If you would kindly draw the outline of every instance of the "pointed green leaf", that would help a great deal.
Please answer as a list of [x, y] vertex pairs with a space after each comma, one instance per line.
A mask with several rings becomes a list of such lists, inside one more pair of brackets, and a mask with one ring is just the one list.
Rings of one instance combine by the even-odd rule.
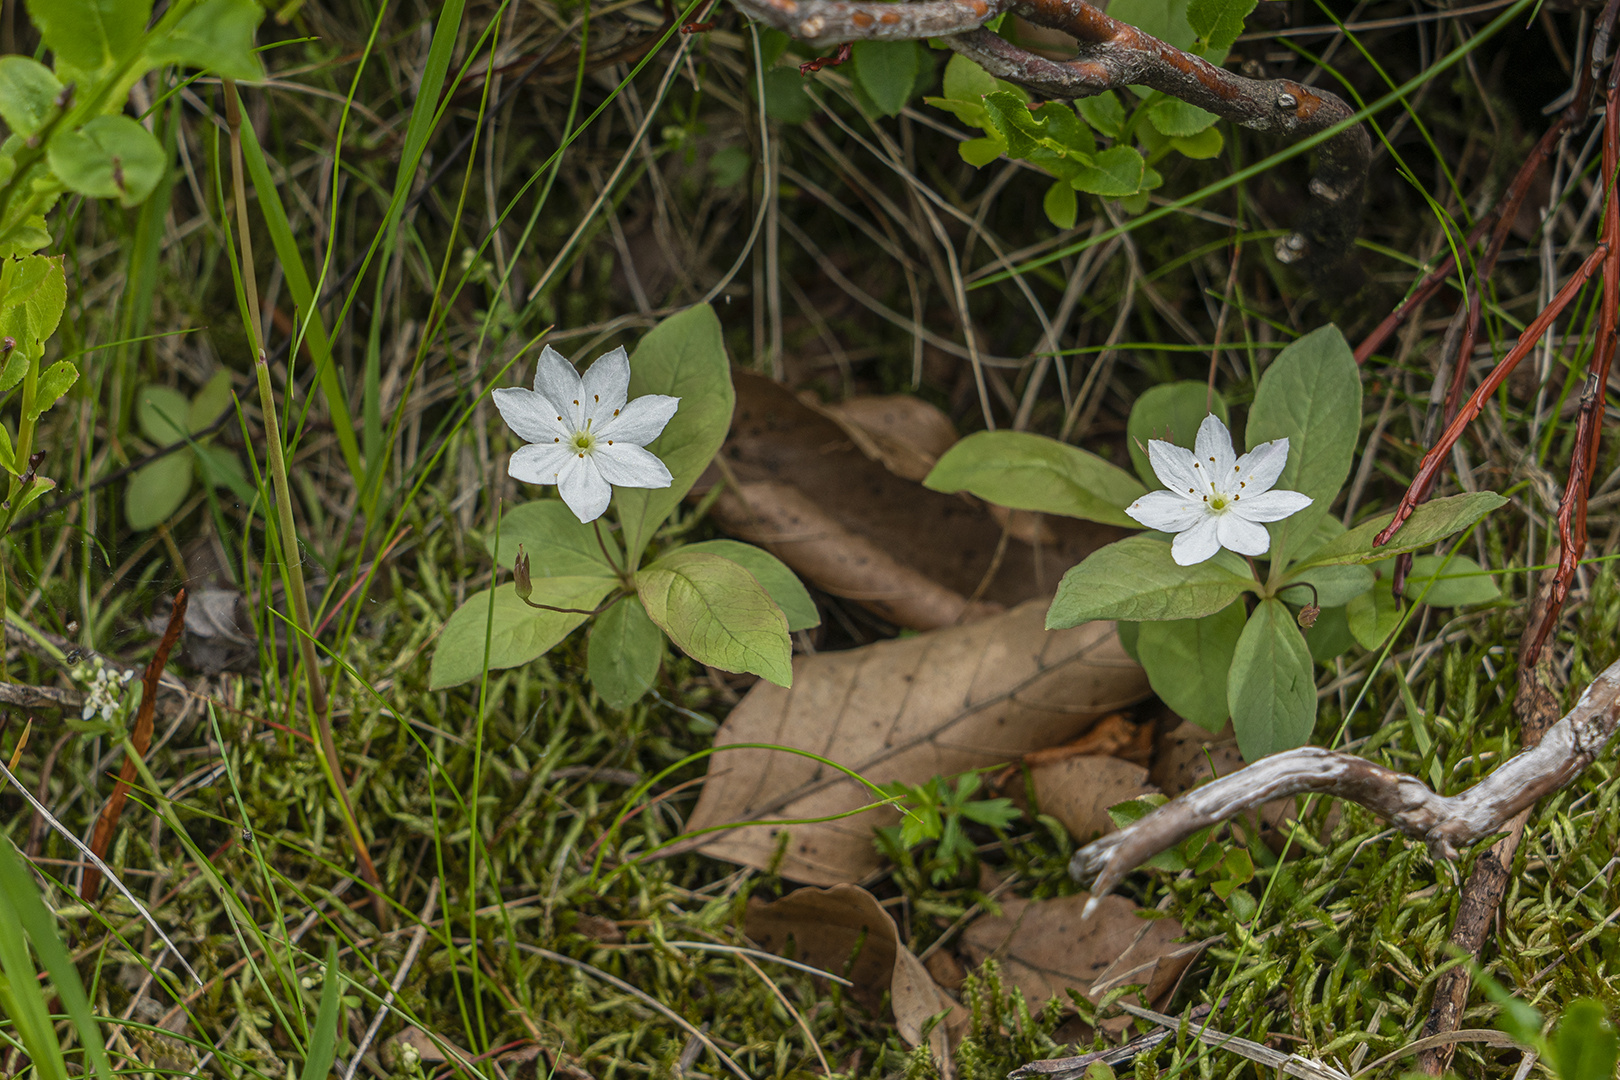
[[1300, 562], [1302, 567], [1345, 563], [1373, 563], [1396, 555], [1430, 546], [1455, 533], [1473, 527], [1487, 514], [1509, 501], [1495, 492], [1473, 492], [1435, 499], [1418, 507], [1385, 546], [1373, 547], [1373, 540], [1393, 519], [1393, 513], [1378, 516], [1353, 528], [1341, 536], [1323, 545]]
[[751, 573], [783, 611], [790, 632], [818, 626], [821, 620], [816, 605], [795, 573], [772, 554], [759, 547], [730, 540], [713, 540], [685, 546], [679, 550], [717, 555], [738, 563]]
[[26, 138], [38, 132], [55, 109], [62, 85], [47, 67], [28, 57], [17, 55], [0, 56], [0, 116], [15, 135]]
[[1266, 599], [1256, 608], [1240, 636], [1229, 673], [1228, 702], [1240, 751], [1250, 763], [1270, 754], [1301, 746], [1309, 740], [1314, 726], [1317, 702], [1313, 662], [1295, 619], [1285, 605], [1274, 599]]
[[1134, 536], [1097, 550], [1063, 576], [1045, 622], [1048, 629], [1064, 628], [1099, 619], [1141, 621], [1200, 618], [1222, 610], [1247, 591], [1256, 590], [1256, 581], [1232, 568], [1244, 565], [1228, 552], [1194, 566], [1179, 566], [1172, 560], [1170, 543], [1153, 537]]
[[977, 432], [956, 443], [943, 455], [923, 482], [928, 489], [950, 493], [964, 490], [995, 504], [1010, 508], [1052, 513], [1133, 528], [1140, 526], [1122, 510], [1146, 491], [1130, 474], [1091, 453], [1051, 438], [1018, 431]]
[[1240, 600], [1213, 614], [1199, 619], [1144, 622], [1138, 625], [1137, 654], [1154, 691], [1176, 714], [1212, 732], [1221, 730], [1229, 716], [1227, 700], [1228, 674], [1235, 650], [1249, 615]]
[[169, 33], [149, 43], [146, 51], [147, 59], [154, 65], [169, 63], [205, 70], [224, 77], [245, 81], [263, 79], [263, 69], [254, 50], [254, 34], [265, 13], [264, 8], [253, 0], [206, 0], [186, 13]]
[[646, 447], [662, 460], [673, 476], [672, 486], [662, 489], [616, 489], [615, 496], [624, 544], [632, 568], [639, 564], [647, 541], [683, 498], [712, 459], [728, 433], [735, 399], [727, 354], [718, 319], [710, 305], [697, 305], [663, 320], [644, 337], [631, 357], [630, 398], [652, 393], [679, 397], [682, 402], [662, 434]]
[[1500, 599], [1501, 591], [1489, 573], [1474, 560], [1466, 556], [1456, 555], [1449, 557], [1438, 555], [1415, 556], [1403, 593], [1407, 598], [1438, 607], [1454, 607], [1488, 603]]
[[908, 40], [898, 41], [862, 40], [854, 42], [852, 53], [854, 81], [884, 116], [896, 116], [907, 104], [918, 74], [923, 54], [918, 43]]
[[1312, 505], [1268, 527], [1271, 535], [1270, 557], [1275, 560], [1297, 555], [1316, 526], [1327, 515], [1349, 473], [1359, 434], [1362, 392], [1359, 369], [1350, 348], [1336, 326], [1328, 325], [1286, 346], [1263, 375], [1250, 412], [1246, 437], [1247, 448], [1283, 437], [1289, 438], [1288, 458], [1275, 488], [1298, 491], [1314, 499]]
[[26, 420], [36, 420], [69, 390], [78, 378], [78, 369], [69, 361], [57, 361], [40, 374], [33, 406], [27, 411]]
[[1227, 404], [1218, 391], [1211, 398], [1206, 382], [1189, 380], [1157, 385], [1144, 392], [1133, 405], [1127, 423], [1127, 445], [1135, 470], [1150, 490], [1164, 487], [1152, 469], [1147, 450], [1148, 442], [1155, 438], [1183, 448], [1192, 449], [1199, 425], [1212, 412], [1226, 424], [1229, 416]]
[[1087, 122], [1100, 133], [1111, 138], [1119, 138], [1123, 132], [1126, 117], [1124, 109], [1117, 96], [1111, 91], [1105, 91], [1093, 97], [1079, 99], [1076, 103], [1078, 110]]
[[729, 671], [753, 673], [784, 687], [791, 684], [791, 647], [785, 616], [760, 583], [743, 566], [719, 556], [680, 550], [636, 573], [637, 590], [650, 618], [687, 654], [700, 662]]
[[166, 155], [154, 136], [133, 119], [120, 115], [95, 117], [77, 131], [61, 133], [48, 142], [48, 157], [51, 167], [63, 184], [72, 191], [97, 198], [118, 199], [123, 206], [136, 206], [152, 193], [167, 166]]
[[592, 684], [603, 702], [611, 708], [623, 710], [641, 698], [656, 679], [664, 654], [664, 636], [648, 617], [640, 600], [632, 595], [618, 601], [597, 619], [591, 630], [587, 656], [587, 665]]
[[192, 456], [188, 450], [179, 450], [142, 466], [131, 477], [125, 493], [125, 510], [127, 525], [139, 531], [149, 530], [166, 521], [183, 503], [192, 486], [193, 478]]
[[[581, 523], [560, 499], [543, 499], [522, 504], [505, 513], [499, 522], [499, 565], [509, 570], [513, 567], [520, 543], [530, 561], [531, 574], [534, 578], [582, 576], [612, 576], [615, 572], [603, 550], [604, 545], [616, 564], [622, 565], [623, 556], [613, 535], [604, 527], [599, 535], [593, 525]], [[486, 549], [494, 556], [497, 538], [493, 530], [485, 538]]]
[[341, 991], [344, 981], [338, 962], [338, 946], [336, 940], [330, 940], [326, 953], [322, 990], [317, 1008], [315, 1024], [311, 1032], [303, 1069], [299, 1080], [325, 1080], [329, 1076], [336, 1053], [338, 1027], [342, 1002]]
[[[489, 670], [510, 668], [529, 663], [554, 647], [587, 618], [587, 614], [547, 611], [533, 608], [517, 597], [513, 584], [508, 582], [493, 589], [493, 615], [491, 623], [491, 589], [477, 591], [451, 615], [437, 641], [430, 669], [430, 687], [436, 690], [466, 682], [483, 675], [487, 627]], [[530, 601], [562, 608], [593, 610], [618, 582], [614, 578], [578, 576], [535, 578]]]

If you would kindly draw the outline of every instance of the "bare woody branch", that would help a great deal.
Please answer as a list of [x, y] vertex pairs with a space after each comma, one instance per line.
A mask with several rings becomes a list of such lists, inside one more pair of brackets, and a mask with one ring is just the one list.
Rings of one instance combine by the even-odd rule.
[[[1079, 0], [931, 0], [902, 4], [851, 2], [847, 0], [733, 0], [747, 15], [813, 45], [857, 40], [898, 40], [940, 37], [998, 77], [1022, 85], [1044, 98], [1075, 99], [1137, 84], [1158, 90], [1245, 127], [1295, 140], [1315, 134], [1353, 117], [1353, 111], [1337, 96], [1287, 79], [1251, 80], [1174, 47]], [[1298, 230], [1277, 242], [1279, 259], [1298, 264], [1316, 286], [1339, 292], [1352, 290], [1359, 279], [1352, 257], [1372, 145], [1364, 128], [1356, 124], [1320, 144], [1316, 171], [1310, 184], [1312, 204]], [[982, 28], [984, 21], [1007, 12], [1078, 39], [1077, 56], [1060, 62], [1031, 53]]]
[[1574, 780], [1599, 756], [1620, 724], [1620, 664], [1617, 660], [1591, 683], [1573, 709], [1546, 731], [1539, 744], [1518, 754], [1474, 787], [1455, 796], [1439, 796], [1414, 776], [1397, 772], [1351, 754], [1310, 747], [1276, 754], [1172, 800], [1128, 827], [1081, 848], [1070, 861], [1070, 875], [1098, 897], [1111, 891], [1133, 868], [1203, 829], [1230, 819], [1274, 799], [1306, 793], [1322, 794], [1355, 802], [1370, 809], [1409, 836], [1424, 842], [1435, 859], [1456, 860], [1460, 848], [1500, 831], [1515, 815]]

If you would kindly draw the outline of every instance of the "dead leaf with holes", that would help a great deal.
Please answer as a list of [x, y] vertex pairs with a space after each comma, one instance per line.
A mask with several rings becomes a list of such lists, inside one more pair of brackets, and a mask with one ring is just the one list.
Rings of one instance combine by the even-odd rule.
[[926, 403], [902, 406], [894, 398], [839, 406], [812, 405], [766, 377], [739, 370], [733, 373], [737, 402], [732, 429], [718, 459], [692, 489], [698, 500], [724, 479], [725, 485], [711, 507], [711, 516], [727, 533], [766, 547], [822, 591], [859, 603], [894, 625], [919, 630], [959, 624], [1053, 591], [1065, 570], [1124, 532], [1076, 519], [1015, 519], [970, 497], [929, 491], [918, 482], [947, 444], [943, 413], [929, 418]]
[[981, 916], [962, 932], [959, 949], [975, 966], [995, 958], [1007, 982], [1021, 989], [1033, 1012], [1053, 998], [1066, 1002], [1071, 989], [1094, 1003], [1111, 988], [1141, 983], [1144, 1004], [1166, 997], [1203, 946], [1175, 941], [1185, 932], [1174, 918], [1142, 919], [1137, 905], [1119, 895], [1105, 896], [1089, 920], [1080, 917], [1090, 894], [1082, 894], [1042, 900], [1004, 899], [1000, 916]]
[[745, 934], [766, 949], [780, 954], [792, 950], [796, 959], [852, 981], [852, 996], [875, 1013], [887, 992], [899, 1035], [912, 1047], [921, 1044], [926, 1022], [944, 1011], [947, 1018], [929, 1032], [927, 1040], [936, 1063], [949, 1067], [949, 1038], [966, 1026], [967, 1012], [939, 989], [925, 967], [900, 939], [893, 919], [868, 891], [852, 885], [838, 885], [828, 889], [801, 888], [772, 903], [750, 899], [745, 918]]
[[[822, 885], [859, 880], [882, 865], [872, 829], [898, 821], [898, 811], [882, 806], [841, 819], [801, 825], [769, 824], [776, 819], [822, 818], [858, 809], [874, 800], [868, 788], [813, 759], [784, 751], [725, 747], [736, 743], [769, 744], [806, 750], [836, 761], [875, 783], [923, 784], [930, 778], [1016, 761], [1027, 752], [1075, 739], [1108, 714], [1144, 698], [1150, 692], [1144, 673], [1122, 650], [1112, 623], [1093, 623], [1050, 633], [1043, 627], [1047, 601], [1041, 598], [982, 621], [843, 651], [796, 657], [791, 689], [757, 683], [715, 734], [716, 754], [688, 827], [742, 826], [690, 842], [709, 856], [759, 868], [777, 866], [785, 878]], [[789, 834], [779, 865], [777, 851], [784, 830]]]

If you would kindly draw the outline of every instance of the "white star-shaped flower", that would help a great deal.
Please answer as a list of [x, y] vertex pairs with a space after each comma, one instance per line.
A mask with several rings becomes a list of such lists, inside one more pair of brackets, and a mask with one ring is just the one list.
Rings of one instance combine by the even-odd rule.
[[678, 408], [679, 397], [649, 394], [627, 402], [631, 366], [622, 346], [600, 357], [581, 377], [563, 356], [547, 345], [543, 350], [532, 391], [519, 388], [494, 389], [494, 402], [508, 426], [528, 444], [514, 452], [509, 463], [509, 475], [528, 483], [557, 485], [561, 498], [583, 523], [599, 518], [611, 502], [611, 487], [667, 488], [673, 480], [668, 468], [644, 446], [659, 435]]
[[1287, 437], [1261, 444], [1239, 458], [1235, 453], [1227, 427], [1212, 413], [1200, 424], [1193, 452], [1163, 440], [1149, 440], [1148, 453], [1155, 474], [1168, 490], [1151, 492], [1125, 508], [1128, 515], [1148, 528], [1175, 533], [1171, 553], [1177, 565], [1193, 565], [1211, 558], [1223, 547], [1245, 556], [1263, 555], [1269, 548], [1269, 534], [1262, 523], [1278, 521], [1309, 506], [1313, 499], [1296, 491], [1272, 489], [1286, 462], [1289, 446]]

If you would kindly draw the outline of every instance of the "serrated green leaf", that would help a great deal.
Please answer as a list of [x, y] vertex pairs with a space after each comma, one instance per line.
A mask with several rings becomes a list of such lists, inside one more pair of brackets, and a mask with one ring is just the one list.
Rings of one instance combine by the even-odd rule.
[[1142, 622], [1170, 619], [1192, 619], [1214, 614], [1257, 586], [1253, 578], [1235, 571], [1232, 563], [1241, 568], [1242, 562], [1228, 552], [1194, 566], [1179, 566], [1173, 561], [1169, 542], [1152, 537], [1134, 536], [1099, 549], [1063, 576], [1045, 622], [1048, 629], [1064, 628], [1099, 619], [1119, 619]]
[[1158, 439], [1189, 450], [1193, 447], [1198, 427], [1212, 411], [1225, 424], [1229, 419], [1229, 409], [1218, 391], [1211, 398], [1206, 382], [1189, 380], [1155, 385], [1139, 396], [1133, 405], [1127, 423], [1127, 447], [1137, 474], [1151, 491], [1164, 486], [1153, 471], [1147, 452], [1148, 441]]
[[665, 319], [644, 336], [631, 357], [630, 398], [652, 393], [680, 397], [680, 406], [660, 436], [646, 447], [664, 463], [674, 477], [671, 486], [663, 489], [616, 488], [615, 499], [624, 543], [632, 569], [639, 564], [648, 539], [684, 497], [717, 452], [729, 430], [735, 399], [727, 353], [718, 319], [710, 305], [696, 305]]
[[145, 200], [159, 182], [167, 165], [166, 155], [154, 136], [133, 119], [120, 115], [107, 115], [93, 118], [77, 131], [61, 133], [48, 142], [48, 159], [59, 180], [70, 190], [96, 198], [117, 199], [124, 207], [134, 206]]
[[1402, 613], [1399, 604], [1386, 583], [1381, 583], [1351, 600], [1344, 606], [1350, 631], [1360, 645], [1369, 650], [1378, 650], [1400, 623]]
[[[466, 682], [483, 674], [487, 626], [490, 671], [525, 665], [550, 650], [586, 619], [588, 615], [534, 609], [519, 599], [510, 581], [493, 589], [493, 616], [491, 621], [491, 590], [485, 589], [473, 594], [450, 616], [436, 643], [430, 670], [430, 687], [436, 690]], [[618, 584], [615, 578], [574, 576], [535, 578], [530, 601], [555, 607], [591, 610]]]
[[66, 304], [66, 287], [62, 257], [30, 256], [6, 261], [0, 273], [0, 291], [3, 310], [0, 314], [0, 329], [19, 344], [13, 355], [25, 347], [32, 347], [35, 355], [42, 355], [44, 342], [54, 336]]
[[1500, 599], [1501, 591], [1489, 573], [1474, 560], [1466, 556], [1456, 555], [1449, 557], [1438, 555], [1420, 555], [1415, 557], [1403, 592], [1407, 598], [1438, 607], [1454, 607], [1488, 603]]
[[144, 531], [153, 528], [167, 520], [183, 503], [193, 484], [193, 456], [184, 449], [150, 462], [139, 469], [132, 475], [125, 492], [125, 508], [126, 522], [133, 530]]
[[790, 632], [814, 627], [820, 624], [819, 612], [805, 587], [793, 571], [773, 555], [760, 547], [731, 540], [714, 540], [687, 545], [679, 550], [717, 555], [737, 563], [749, 571], [783, 611]]
[[170, 445], [183, 439], [187, 433], [185, 425], [191, 404], [184, 395], [172, 388], [151, 383], [137, 392], [135, 412], [138, 426], [145, 437], [160, 447]]
[[1271, 754], [1300, 746], [1309, 741], [1315, 721], [1317, 698], [1313, 675], [1314, 666], [1299, 627], [1285, 605], [1274, 599], [1263, 600], [1253, 613], [1238, 640], [1229, 675], [1228, 701], [1240, 752], [1249, 763]]
[[1216, 115], [1176, 98], [1165, 96], [1154, 100], [1148, 107], [1148, 115], [1155, 129], [1165, 136], [1172, 138], [1194, 136], [1211, 127], [1219, 119]]
[[[605, 527], [601, 532], [601, 542], [593, 525], [582, 523], [560, 499], [542, 499], [521, 504], [502, 515], [499, 532], [499, 565], [508, 570], [512, 569], [520, 543], [529, 559], [532, 577], [612, 576], [615, 572], [603, 550], [604, 545], [616, 564], [622, 565], [623, 557], [615, 538]], [[494, 558], [497, 538], [493, 530], [485, 538], [486, 548]]]
[[1171, 139], [1171, 146], [1185, 157], [1195, 160], [1206, 160], [1218, 157], [1224, 147], [1224, 138], [1218, 127], [1210, 126], [1198, 134], [1188, 137], [1179, 137]]
[[920, 46], [914, 41], [861, 40], [854, 43], [852, 50], [852, 62], [855, 82], [867, 95], [883, 116], [896, 116], [907, 104], [917, 77], [923, 55]]
[[664, 653], [664, 635], [649, 618], [638, 597], [628, 596], [618, 601], [597, 619], [591, 630], [587, 653], [587, 665], [592, 684], [603, 702], [611, 708], [623, 710], [641, 698], [657, 677]]
[[78, 369], [69, 361], [57, 361], [40, 374], [33, 406], [26, 412], [26, 420], [36, 420], [53, 406], [72, 386], [78, 378]]
[[1006, 142], [997, 135], [963, 141], [958, 146], [959, 156], [967, 163], [977, 168], [981, 168], [1001, 157], [1007, 151]]
[[1081, 168], [1070, 181], [1076, 189], [1107, 198], [1124, 198], [1142, 190], [1147, 171], [1144, 158], [1135, 148], [1127, 146], [1115, 146], [1094, 155], [1094, 164]]
[[28, 11], [44, 45], [56, 54], [59, 69], [63, 61], [84, 72], [98, 73], [109, 69], [135, 49], [145, 29], [152, 10], [151, 0], [28, 0]]
[[1078, 206], [1075, 190], [1066, 182], [1060, 180], [1052, 184], [1048, 189], [1043, 199], [1043, 210], [1051, 223], [1061, 229], [1070, 229], [1074, 227], [1077, 218]]
[[1237, 644], [1249, 616], [1240, 600], [1215, 613], [1199, 619], [1141, 622], [1136, 653], [1154, 691], [1176, 714], [1214, 733], [1222, 729], [1229, 715], [1227, 699], [1228, 674]]
[[38, 132], [55, 109], [62, 85], [47, 67], [28, 57], [17, 55], [0, 56], [0, 117], [15, 135], [26, 138]]
[[253, 0], [206, 0], [186, 13], [169, 33], [150, 42], [146, 50], [147, 59], [154, 65], [169, 63], [201, 69], [228, 78], [251, 82], [263, 78], [263, 68], [254, 50], [254, 34], [265, 13], [264, 8]]
[[1506, 503], [1507, 499], [1493, 492], [1472, 492], [1436, 499], [1418, 506], [1386, 546], [1374, 547], [1373, 540], [1393, 519], [1393, 513], [1378, 516], [1353, 528], [1340, 537], [1323, 545], [1301, 562], [1301, 567], [1353, 563], [1373, 563], [1396, 555], [1430, 546], [1455, 533], [1472, 527], [1488, 514]]
[[760, 583], [743, 566], [719, 556], [680, 550], [636, 573], [636, 587], [649, 617], [685, 652], [700, 662], [729, 671], [753, 673], [784, 687], [791, 685], [791, 647], [785, 616]]
[[923, 482], [928, 489], [950, 493], [966, 491], [995, 504], [1010, 508], [1058, 514], [1133, 528], [1139, 526], [1122, 510], [1146, 491], [1130, 474], [1091, 453], [1047, 437], [1018, 431], [977, 432], [956, 443], [943, 455]]
[[1119, 138], [1123, 132], [1126, 118], [1124, 108], [1115, 94], [1111, 91], [1106, 91], [1093, 97], [1079, 99], [1076, 103], [1079, 112], [1090, 125], [1100, 133], [1111, 138]]
[[231, 372], [222, 368], [214, 373], [191, 401], [186, 414], [187, 431], [194, 435], [210, 426], [231, 407], [233, 400]]
[[1090, 131], [1070, 108], [1055, 102], [1045, 103], [1032, 112], [1025, 101], [1012, 92], [999, 90], [983, 98], [992, 126], [1006, 142], [1009, 155], [1031, 161], [1057, 176], [1068, 180], [1078, 170], [1091, 165], [1095, 143]]
[[970, 102], [976, 102], [986, 94], [994, 92], [998, 89], [998, 80], [981, 66], [966, 56], [959, 53], [953, 53], [946, 66], [942, 81], [942, 94], [947, 98]]
[[1302, 492], [1313, 499], [1312, 505], [1267, 527], [1271, 535], [1270, 558], [1281, 561], [1300, 552], [1317, 525], [1329, 511], [1349, 473], [1359, 434], [1362, 390], [1359, 369], [1350, 348], [1337, 328], [1330, 324], [1286, 346], [1263, 375], [1250, 411], [1246, 437], [1247, 448], [1283, 437], [1289, 438], [1288, 458], [1275, 488]]
[[930, 96], [924, 98], [924, 103], [951, 113], [966, 124], [982, 128], [991, 126], [988, 113], [981, 101], [960, 100], [946, 97], [936, 97]]
[[1188, 24], [1209, 49], [1225, 53], [1242, 33], [1245, 19], [1257, 4], [1257, 0], [1189, 0], [1187, 7]]

